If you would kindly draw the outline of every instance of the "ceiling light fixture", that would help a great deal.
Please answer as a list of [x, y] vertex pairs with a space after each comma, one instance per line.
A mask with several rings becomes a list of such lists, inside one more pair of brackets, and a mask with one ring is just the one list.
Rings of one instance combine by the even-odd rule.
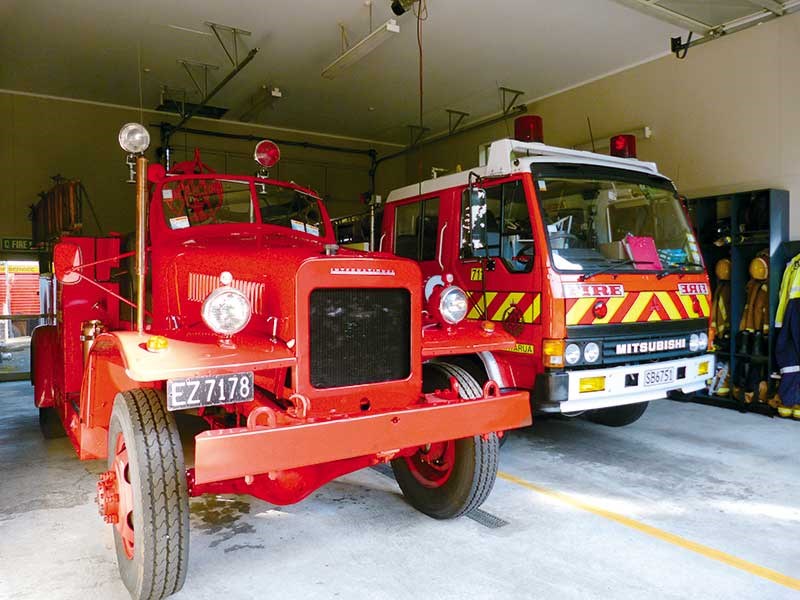
[[362, 59], [394, 34], [399, 33], [400, 29], [395, 19], [390, 19], [383, 24], [353, 46], [345, 51], [335, 60], [322, 70], [322, 77], [329, 79], [333, 79], [343, 71]]

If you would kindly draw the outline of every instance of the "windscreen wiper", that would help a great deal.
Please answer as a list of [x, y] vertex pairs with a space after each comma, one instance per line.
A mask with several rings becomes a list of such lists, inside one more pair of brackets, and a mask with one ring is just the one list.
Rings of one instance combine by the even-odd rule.
[[611, 264], [596, 270], [582, 274], [579, 278], [580, 281], [586, 281], [597, 275], [609, 272], [620, 266], [634, 265], [641, 261], [637, 261], [630, 259], [619, 259], [612, 262], [610, 261]]
[[656, 279], [660, 279], [668, 275], [676, 273], [686, 273], [686, 268], [703, 268], [702, 264], [691, 262], [684, 263], [675, 263], [668, 265], [668, 267], [659, 272]]

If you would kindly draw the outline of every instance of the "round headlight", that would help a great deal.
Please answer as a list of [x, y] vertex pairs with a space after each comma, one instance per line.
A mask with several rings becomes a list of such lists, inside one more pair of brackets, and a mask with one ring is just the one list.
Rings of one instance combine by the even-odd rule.
[[597, 361], [600, 356], [600, 348], [598, 344], [594, 342], [589, 342], [584, 348], [584, 358], [586, 362], [593, 363]]
[[130, 153], [135, 154], [143, 153], [149, 147], [150, 141], [150, 137], [149, 133], [145, 127], [138, 123], [128, 123], [123, 126], [120, 131], [118, 137], [119, 143], [123, 150]]
[[439, 307], [439, 311], [443, 319], [450, 324], [456, 324], [462, 321], [466, 317], [468, 309], [468, 303], [466, 293], [460, 288], [456, 286], [450, 286], [441, 292]]
[[697, 352], [700, 348], [700, 337], [696, 334], [691, 334], [689, 341], [689, 348], [691, 352]]
[[699, 349], [704, 350], [708, 348], [708, 335], [704, 332], [703, 332], [699, 334]]
[[221, 287], [212, 292], [203, 303], [201, 314], [204, 321], [208, 327], [216, 333], [228, 336], [238, 333], [247, 325], [251, 316], [251, 306], [246, 296], [237, 289], [230, 287]]
[[566, 346], [564, 353], [564, 357], [567, 364], [573, 365], [580, 361], [581, 355], [581, 351], [579, 346], [575, 343], [571, 343]]

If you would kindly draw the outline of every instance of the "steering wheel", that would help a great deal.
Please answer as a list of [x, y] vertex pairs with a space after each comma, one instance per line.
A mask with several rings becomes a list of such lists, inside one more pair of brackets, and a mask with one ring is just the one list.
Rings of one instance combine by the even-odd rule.
[[574, 240], [581, 243], [581, 238], [574, 234], [566, 232], [558, 231], [556, 232], [552, 232], [548, 235], [550, 240], [556, 239]]

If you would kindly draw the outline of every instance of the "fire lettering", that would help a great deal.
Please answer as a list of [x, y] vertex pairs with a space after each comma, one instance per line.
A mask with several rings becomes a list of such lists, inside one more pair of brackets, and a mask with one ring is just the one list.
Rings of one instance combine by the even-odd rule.
[[577, 298], [592, 297], [596, 298], [617, 297], [623, 297], [625, 294], [624, 286], [620, 284], [584, 284], [566, 283], [563, 285], [565, 298]]
[[678, 283], [678, 295], [705, 295], [709, 293], [707, 283]]

